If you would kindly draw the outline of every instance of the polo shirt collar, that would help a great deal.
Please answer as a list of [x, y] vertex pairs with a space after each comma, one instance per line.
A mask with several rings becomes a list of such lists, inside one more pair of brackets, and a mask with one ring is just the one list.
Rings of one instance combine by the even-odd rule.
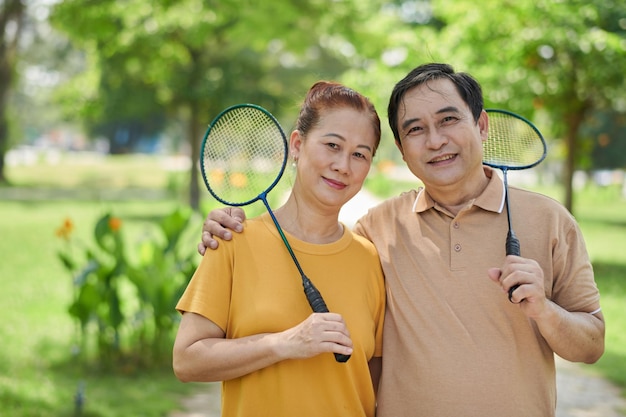
[[[501, 177], [495, 173], [493, 169], [487, 166], [483, 166], [486, 175], [489, 179], [488, 185], [482, 193], [475, 200], [473, 204], [485, 210], [500, 213], [503, 211], [505, 200], [505, 193], [503, 181]], [[436, 203], [424, 187], [420, 187], [417, 196], [413, 205], [413, 211], [419, 213], [426, 211], [434, 207]]]

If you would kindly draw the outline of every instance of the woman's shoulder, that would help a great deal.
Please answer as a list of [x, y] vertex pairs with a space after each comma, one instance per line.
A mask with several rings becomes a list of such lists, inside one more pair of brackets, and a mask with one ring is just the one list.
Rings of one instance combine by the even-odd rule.
[[350, 230], [352, 237], [352, 245], [357, 248], [357, 249], [367, 253], [369, 255], [375, 256], [378, 260], [378, 253], [375, 246], [371, 241], [364, 237]]

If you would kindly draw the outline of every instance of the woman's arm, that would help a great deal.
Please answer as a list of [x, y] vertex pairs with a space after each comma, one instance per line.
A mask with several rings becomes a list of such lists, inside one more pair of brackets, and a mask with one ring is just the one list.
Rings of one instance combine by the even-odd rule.
[[352, 342], [341, 315], [334, 313], [315, 313], [296, 326], [279, 333], [266, 333], [234, 339], [226, 339], [224, 331], [212, 321], [196, 313], [184, 313], [180, 325], [173, 348], [173, 367], [175, 375], [183, 382], [204, 382], [228, 380], [245, 375], [286, 359], [303, 358], [312, 357], [324, 352], [330, 352], [348, 355], [352, 353]]

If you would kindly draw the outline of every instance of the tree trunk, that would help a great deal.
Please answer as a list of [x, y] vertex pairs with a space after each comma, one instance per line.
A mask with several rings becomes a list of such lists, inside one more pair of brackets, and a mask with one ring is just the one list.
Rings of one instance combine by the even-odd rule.
[[575, 166], [574, 162], [575, 158], [575, 148], [576, 140], [575, 133], [572, 132], [568, 125], [568, 131], [565, 138], [566, 144], [566, 155], [564, 169], [564, 179], [565, 191], [564, 204], [570, 213], [573, 213], [573, 179], [575, 170]]
[[[12, 85], [17, 53], [18, 41], [21, 33], [22, 23], [25, 7], [21, 0], [7, 0], [0, 3], [0, 184], [8, 183], [5, 173], [5, 166], [4, 162], [6, 153], [8, 151], [9, 133], [7, 111], [9, 93]], [[12, 21], [16, 26], [12, 34], [6, 28]]]
[[565, 198], [564, 205], [573, 215], [574, 196], [573, 183], [574, 175], [576, 168], [576, 163], [578, 159], [578, 134], [579, 128], [582, 123], [587, 107], [587, 103], [581, 103], [581, 105], [572, 110], [572, 112], [566, 116], [567, 124], [565, 137], [566, 147], [566, 154], [564, 170]]
[[200, 145], [199, 112], [199, 106], [197, 101], [193, 101], [190, 106], [189, 135], [189, 142], [191, 149], [191, 157], [189, 199], [190, 206], [194, 211], [199, 211], [200, 194], [199, 193], [199, 174], [198, 169], [199, 165]]
[[5, 156], [7, 152], [8, 138], [8, 124], [6, 121], [5, 110], [4, 106], [0, 106], [0, 184], [8, 184], [8, 180], [5, 174]]

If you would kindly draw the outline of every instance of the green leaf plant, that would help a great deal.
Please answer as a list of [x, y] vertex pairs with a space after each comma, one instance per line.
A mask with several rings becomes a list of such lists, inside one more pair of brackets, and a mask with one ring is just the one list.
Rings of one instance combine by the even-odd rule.
[[122, 220], [109, 212], [97, 220], [93, 232], [94, 243], [86, 244], [73, 236], [74, 223], [67, 218], [55, 233], [64, 243], [58, 254], [60, 261], [72, 277], [73, 296], [68, 311], [77, 326], [78, 340], [76, 352], [86, 361], [92, 361], [107, 369], [131, 371], [141, 368], [169, 366], [174, 333], [179, 319], [175, 306], [197, 265], [194, 260], [195, 254], [190, 248], [185, 252], [179, 251], [179, 244], [192, 216], [191, 210], [179, 208], [156, 222], [157, 236], [152, 233], [142, 237], [139, 242], [126, 247]]

